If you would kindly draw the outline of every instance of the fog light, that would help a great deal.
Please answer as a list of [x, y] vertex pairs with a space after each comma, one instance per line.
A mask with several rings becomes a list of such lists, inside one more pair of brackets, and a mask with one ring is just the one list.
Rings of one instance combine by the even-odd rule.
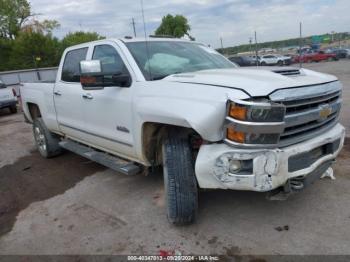
[[232, 159], [229, 164], [229, 173], [237, 173], [241, 170], [242, 166], [242, 164], [240, 160], [234, 160]]

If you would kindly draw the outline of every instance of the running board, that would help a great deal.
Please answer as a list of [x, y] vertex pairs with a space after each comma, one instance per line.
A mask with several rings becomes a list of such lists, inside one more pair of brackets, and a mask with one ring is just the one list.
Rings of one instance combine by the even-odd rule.
[[67, 150], [75, 153], [91, 160], [107, 167], [118, 172], [128, 175], [134, 175], [141, 172], [141, 168], [134, 163], [117, 157], [112, 155], [94, 150], [94, 149], [68, 139], [60, 142], [59, 141], [59, 145], [63, 148]]

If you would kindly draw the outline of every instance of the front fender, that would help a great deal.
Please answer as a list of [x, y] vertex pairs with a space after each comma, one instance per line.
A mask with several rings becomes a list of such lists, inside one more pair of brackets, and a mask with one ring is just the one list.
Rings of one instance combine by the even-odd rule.
[[214, 142], [222, 139], [222, 128], [225, 116], [226, 108], [226, 102], [212, 102], [210, 103], [202, 101], [198, 101], [179, 99], [162, 98], [152, 97], [148, 97], [140, 100], [136, 103], [136, 111], [142, 127], [145, 122], [150, 122], [166, 124], [191, 128], [201, 135], [202, 138], [208, 141]]

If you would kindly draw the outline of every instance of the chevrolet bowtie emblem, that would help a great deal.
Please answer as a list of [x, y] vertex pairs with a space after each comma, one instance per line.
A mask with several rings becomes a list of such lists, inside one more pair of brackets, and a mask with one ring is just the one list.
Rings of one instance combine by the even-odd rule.
[[326, 105], [322, 105], [320, 109], [321, 109], [319, 113], [320, 119], [322, 121], [328, 118], [328, 116], [332, 113], [332, 109], [328, 104]]

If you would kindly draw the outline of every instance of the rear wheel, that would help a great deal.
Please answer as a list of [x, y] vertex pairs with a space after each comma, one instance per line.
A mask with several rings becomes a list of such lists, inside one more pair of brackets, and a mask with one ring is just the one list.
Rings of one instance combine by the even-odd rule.
[[283, 61], [279, 60], [277, 63], [277, 65], [282, 66], [283, 65]]
[[193, 157], [188, 137], [184, 135], [182, 135], [174, 129], [174, 130], [169, 131], [163, 143], [162, 151], [163, 155], [163, 164], [164, 182], [167, 207], [167, 215], [168, 219], [172, 224], [179, 225], [189, 224], [195, 221], [198, 208], [198, 191], [194, 168], [194, 164]]
[[9, 108], [11, 113], [13, 114], [17, 113], [17, 106], [15, 105], [10, 107]]
[[60, 139], [57, 135], [50, 132], [45, 125], [42, 119], [38, 118], [34, 120], [33, 125], [33, 132], [37, 148], [38, 148], [39, 152], [42, 156], [46, 158], [50, 158], [58, 155], [62, 153], [63, 149], [59, 146]]
[[266, 62], [261, 62], [260, 65], [262, 66], [266, 66]]

